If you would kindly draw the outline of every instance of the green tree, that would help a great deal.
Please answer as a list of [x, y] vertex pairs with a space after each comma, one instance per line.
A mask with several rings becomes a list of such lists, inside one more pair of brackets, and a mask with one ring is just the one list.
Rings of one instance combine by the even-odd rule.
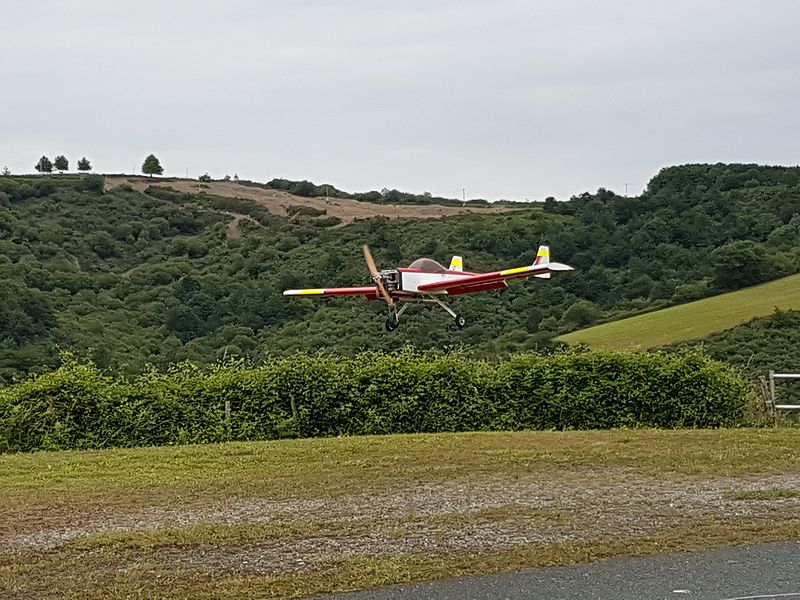
[[167, 311], [165, 324], [168, 330], [176, 335], [184, 343], [202, 334], [204, 327], [204, 323], [191, 308], [183, 305], [171, 308]]
[[558, 324], [558, 320], [553, 316], [548, 316], [540, 322], [538, 327], [540, 331], [544, 331], [548, 332], [557, 330]]
[[90, 162], [85, 156], [78, 161], [77, 165], [77, 169], [80, 171], [89, 171], [93, 168], [92, 167]]
[[2, 171], [2, 175], [7, 177], [11, 175], [11, 172], [7, 166], [8, 165], [5, 165]]
[[54, 306], [50, 297], [39, 290], [26, 287], [22, 282], [10, 280], [2, 280], [0, 287], [0, 337], [5, 343], [18, 344], [28, 342], [39, 336], [46, 336], [51, 328], [55, 326]]
[[160, 163], [159, 159], [155, 155], [151, 154], [147, 156], [142, 166], [142, 172], [150, 176], [163, 174], [163, 168]]
[[715, 249], [709, 256], [710, 260], [715, 272], [714, 282], [719, 288], [727, 290], [749, 286], [768, 280], [771, 276], [771, 270], [767, 261], [765, 249], [759, 244], [750, 240], [737, 240]]
[[587, 300], [578, 300], [567, 308], [562, 318], [563, 322], [569, 326], [576, 327], [580, 327], [589, 325], [599, 319], [602, 315], [602, 311], [594, 304]]
[[53, 169], [53, 164], [49, 158], [43, 155], [36, 164], [35, 167], [36, 170], [41, 173], [51, 173]]
[[100, 257], [104, 259], [116, 255], [117, 251], [117, 246], [110, 234], [105, 231], [99, 231], [90, 235], [87, 240], [91, 249]]
[[54, 167], [60, 172], [66, 171], [69, 167], [69, 163], [67, 158], [63, 155], [58, 155], [54, 161]]

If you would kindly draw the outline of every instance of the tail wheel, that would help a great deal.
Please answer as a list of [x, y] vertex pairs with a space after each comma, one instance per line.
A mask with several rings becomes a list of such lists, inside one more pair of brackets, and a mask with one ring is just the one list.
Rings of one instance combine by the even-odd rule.
[[463, 329], [466, 324], [466, 321], [464, 317], [460, 315], [456, 315], [455, 319], [454, 320], [456, 326], [459, 330]]
[[396, 318], [392, 316], [387, 319], [385, 323], [385, 327], [386, 331], [390, 332], [395, 330], [399, 326], [399, 322]]

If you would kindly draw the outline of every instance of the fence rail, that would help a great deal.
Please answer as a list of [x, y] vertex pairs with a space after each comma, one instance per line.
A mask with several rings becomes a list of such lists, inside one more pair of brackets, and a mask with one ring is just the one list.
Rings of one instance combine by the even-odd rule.
[[776, 404], [776, 395], [775, 380], [800, 380], [800, 374], [788, 373], [776, 373], [772, 370], [770, 370], [767, 378], [761, 377], [759, 379], [760, 386], [767, 410], [773, 418], [773, 424], [777, 424], [777, 411], [791, 411], [800, 410], [800, 404]]

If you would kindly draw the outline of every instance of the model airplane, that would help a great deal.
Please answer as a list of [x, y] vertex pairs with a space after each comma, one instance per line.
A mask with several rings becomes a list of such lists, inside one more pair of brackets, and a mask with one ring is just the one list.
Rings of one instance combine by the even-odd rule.
[[417, 259], [405, 268], [378, 270], [369, 248], [366, 244], [362, 249], [374, 285], [361, 287], [285, 290], [282, 295], [303, 297], [326, 296], [360, 296], [372, 300], [383, 299], [389, 308], [389, 316], [385, 324], [386, 331], [394, 331], [399, 326], [399, 318], [411, 302], [441, 306], [454, 320], [460, 330], [466, 323], [464, 317], [456, 313], [442, 300], [447, 297], [490, 290], [504, 289], [508, 287], [508, 280], [528, 277], [549, 278], [552, 272], [570, 271], [575, 269], [568, 265], [549, 261], [549, 247], [540, 245], [535, 260], [532, 265], [485, 273], [464, 272], [462, 258], [454, 255], [448, 268], [429, 258]]

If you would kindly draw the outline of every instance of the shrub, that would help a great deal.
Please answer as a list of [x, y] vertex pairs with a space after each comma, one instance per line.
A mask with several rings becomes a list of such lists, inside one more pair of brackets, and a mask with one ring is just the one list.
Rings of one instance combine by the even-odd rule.
[[[524, 353], [499, 363], [472, 359], [460, 353], [419, 352], [407, 349], [393, 354], [364, 353], [348, 358], [319, 354], [276, 359], [255, 367], [234, 361], [202, 369], [187, 362], [162, 373], [151, 371], [130, 380], [105, 376], [95, 366], [67, 360], [61, 368], [0, 391], [0, 449], [13, 451], [186, 443], [364, 434], [534, 429], [579, 429], [623, 427], [714, 427], [740, 424], [748, 383], [732, 368], [698, 353], [621, 353], [569, 351], [552, 355]], [[231, 420], [225, 420], [225, 402], [230, 402]]]
[[321, 228], [326, 227], [334, 227], [341, 224], [343, 220], [335, 216], [329, 216], [322, 218], [316, 218], [310, 221], [310, 225]]
[[123, 445], [126, 440], [118, 437], [113, 421], [119, 415], [113, 406], [115, 400], [114, 381], [102, 375], [94, 366], [69, 361], [57, 370], [26, 381], [6, 390], [0, 398], [2, 424], [0, 436], [0, 448], [18, 450], [83, 448], [95, 448]]
[[326, 214], [326, 210], [316, 208], [312, 206], [300, 205], [289, 205], [286, 209], [287, 214], [291, 216], [297, 215], [306, 216], [316, 217]]
[[180, 203], [191, 199], [191, 194], [184, 193], [167, 186], [160, 186], [150, 185], [145, 189], [144, 193], [157, 199], [178, 203]]

